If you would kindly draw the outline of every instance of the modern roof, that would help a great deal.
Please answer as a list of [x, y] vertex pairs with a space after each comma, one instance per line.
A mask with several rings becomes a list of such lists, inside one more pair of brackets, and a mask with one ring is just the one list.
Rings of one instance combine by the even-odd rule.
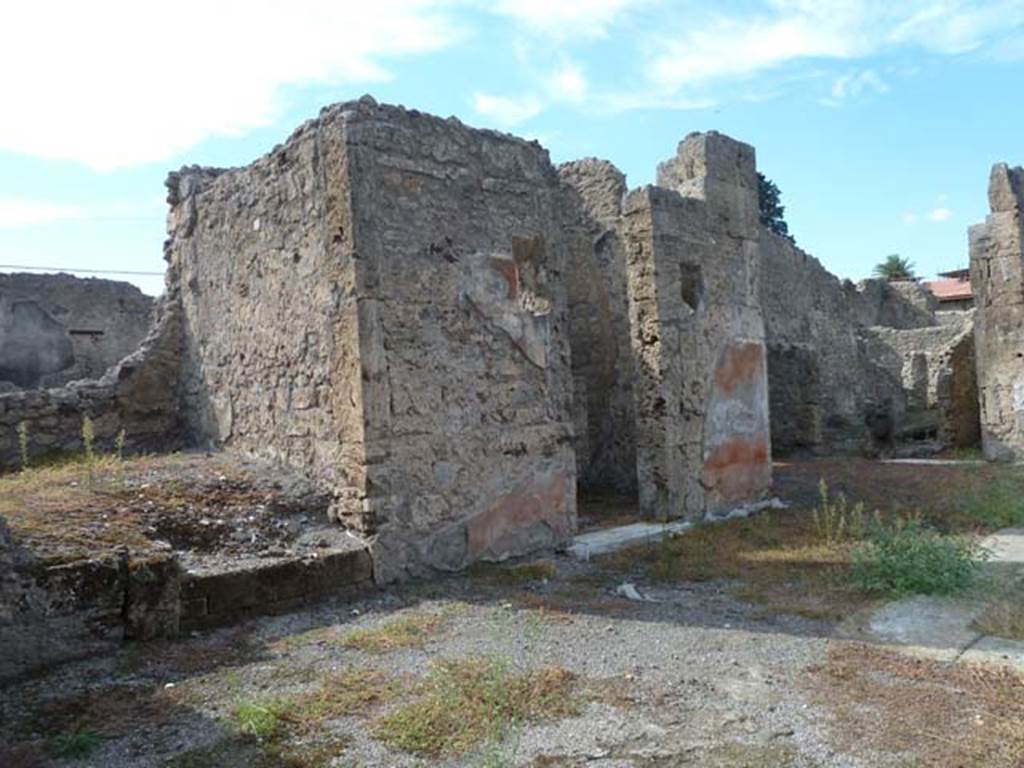
[[973, 299], [973, 292], [969, 279], [952, 278], [943, 278], [925, 283], [925, 287], [932, 292], [940, 302], [946, 302], [968, 300]]

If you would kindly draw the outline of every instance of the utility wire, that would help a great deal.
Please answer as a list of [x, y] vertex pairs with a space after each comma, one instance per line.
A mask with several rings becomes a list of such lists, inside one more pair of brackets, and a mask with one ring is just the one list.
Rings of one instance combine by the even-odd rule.
[[148, 276], [163, 276], [165, 272], [157, 272], [122, 270], [84, 269], [61, 267], [35, 266], [0, 264], [0, 269], [11, 269], [22, 270], [63, 272], [89, 274], [108, 274], [125, 275]]

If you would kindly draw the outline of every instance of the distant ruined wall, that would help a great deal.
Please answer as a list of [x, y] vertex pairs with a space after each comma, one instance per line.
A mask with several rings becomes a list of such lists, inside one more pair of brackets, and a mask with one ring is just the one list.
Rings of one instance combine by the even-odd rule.
[[991, 171], [988, 194], [991, 212], [985, 222], [970, 228], [971, 281], [977, 308], [975, 338], [983, 450], [989, 459], [1019, 460], [1024, 457], [1024, 168], [997, 164]]
[[879, 326], [900, 329], [908, 329], [934, 326], [938, 324], [936, 315], [939, 305], [935, 296], [916, 280], [898, 281], [888, 281], [881, 279], [868, 279], [855, 284], [845, 280], [843, 284], [853, 321], [864, 327]]
[[953, 447], [966, 447], [978, 443], [979, 411], [977, 401], [973, 340], [973, 312], [951, 313], [942, 325], [910, 329], [897, 329], [878, 326], [859, 330], [868, 358], [901, 383], [906, 399], [906, 410], [902, 423], [898, 425], [897, 439], [912, 440], [932, 439]]
[[379, 105], [369, 98], [325, 109], [278, 148], [249, 167], [223, 172], [190, 168], [172, 176], [170, 260], [182, 275], [185, 335], [185, 392], [194, 431], [217, 444], [281, 459], [328, 482], [335, 492], [335, 513], [346, 523], [374, 537], [375, 577], [382, 582], [431, 568], [458, 569], [477, 559], [500, 559], [564, 541], [574, 530], [576, 475], [572, 438], [568, 300], [565, 285], [570, 250], [580, 243], [576, 215], [567, 216], [567, 193], [540, 145], [399, 108]]
[[762, 228], [760, 241], [762, 266], [761, 303], [764, 316], [767, 349], [773, 448], [781, 454], [799, 451], [842, 452], [859, 451], [863, 444], [865, 429], [865, 403], [864, 378], [854, 320], [843, 284], [814, 258], [783, 237]]
[[153, 299], [129, 283], [91, 278], [81, 279], [66, 274], [44, 275], [18, 273], [0, 275], [0, 392], [36, 388], [53, 388], [79, 379], [98, 379], [112, 366], [135, 350], [149, 331], [152, 320]]
[[574, 419], [579, 483], [583, 489], [609, 490], [625, 494], [637, 494], [636, 419], [633, 384], [634, 372], [630, 338], [628, 290], [621, 220], [623, 198], [626, 192], [625, 176], [609, 162], [587, 158], [559, 166], [560, 178], [578, 194], [585, 242], [574, 251], [566, 277], [570, 306], [570, 337], [574, 385]]
[[171, 288], [157, 304], [155, 324], [139, 348], [97, 379], [77, 381], [58, 388], [18, 391], [0, 394], [0, 470], [18, 468], [21, 462], [18, 425], [24, 422], [28, 437], [29, 457], [83, 450], [82, 421], [87, 414], [93, 421], [97, 449], [111, 451], [121, 430], [125, 432], [128, 451], [168, 451], [183, 445], [178, 379], [181, 353], [181, 314], [175, 289]]

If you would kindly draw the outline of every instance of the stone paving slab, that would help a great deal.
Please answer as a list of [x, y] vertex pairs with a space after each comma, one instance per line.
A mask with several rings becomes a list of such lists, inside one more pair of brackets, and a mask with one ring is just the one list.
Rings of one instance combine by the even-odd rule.
[[869, 631], [875, 638], [884, 642], [910, 647], [922, 655], [943, 660], [953, 661], [981, 638], [981, 634], [969, 627], [982, 611], [984, 607], [972, 601], [926, 596], [914, 596], [888, 603], [875, 611], [868, 624]]

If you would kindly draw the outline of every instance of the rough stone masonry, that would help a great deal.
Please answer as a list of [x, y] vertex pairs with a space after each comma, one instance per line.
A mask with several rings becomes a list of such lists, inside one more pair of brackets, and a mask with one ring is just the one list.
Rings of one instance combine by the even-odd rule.
[[[338, 518], [374, 538], [379, 581], [430, 568], [457, 569], [477, 559], [500, 559], [564, 541], [575, 529], [577, 467], [586, 478], [639, 489], [641, 512], [660, 518], [704, 515], [762, 497], [770, 481], [764, 333], [757, 302], [757, 196], [753, 149], [718, 134], [692, 135], [659, 173], [660, 184], [626, 195], [617, 172], [596, 164], [607, 199], [603, 209], [581, 181], [593, 175], [585, 168], [556, 172], [539, 144], [367, 100], [330, 107], [268, 155], [242, 170], [184, 169], [170, 177], [170, 272], [181, 285], [184, 336], [183, 391], [193, 437], [278, 459], [312, 472], [332, 485]], [[574, 412], [573, 356], [587, 360], [586, 338], [596, 336], [616, 361], [611, 374], [575, 387], [587, 406]], [[597, 440], [615, 430], [590, 423], [624, 426], [602, 465], [596, 444], [578, 462], [573, 443], [574, 421]], [[568, 296], [588, 267], [592, 294]], [[603, 330], [592, 323], [603, 312]]]
[[975, 334], [983, 450], [987, 458], [1017, 460], [1024, 458], [1024, 168], [997, 164], [992, 168], [988, 192], [991, 211], [985, 222], [970, 228], [971, 281], [976, 298], [977, 318]]

